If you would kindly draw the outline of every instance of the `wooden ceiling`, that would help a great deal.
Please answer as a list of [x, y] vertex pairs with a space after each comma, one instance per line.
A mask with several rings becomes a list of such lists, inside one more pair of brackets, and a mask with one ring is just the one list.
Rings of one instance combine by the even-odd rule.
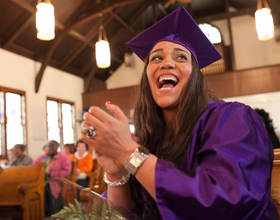
[[[41, 41], [36, 38], [35, 16], [37, 0], [0, 0], [0, 40], [1, 48], [29, 58], [42, 63], [41, 67], [37, 74], [35, 84], [37, 93], [46, 67], [48, 65], [83, 78], [85, 82], [85, 92], [94, 91], [94, 82], [97, 78], [99, 82], [105, 81], [124, 61], [124, 52], [131, 52], [124, 43], [133, 37], [180, 6], [184, 6], [196, 21], [197, 23], [208, 22], [221, 19], [228, 19], [232, 17], [249, 14], [253, 16], [257, 6], [257, 0], [156, 0], [50, 0], [55, 9], [56, 30], [55, 28], [55, 39], [51, 41]], [[95, 59], [94, 50], [98, 35], [99, 28], [101, 21], [105, 29], [110, 46], [112, 59], [110, 68], [102, 69], [97, 68]], [[272, 12], [275, 25], [280, 24], [280, 0], [267, 0]], [[230, 7], [236, 9], [231, 13]], [[99, 17], [102, 12], [102, 19]]]

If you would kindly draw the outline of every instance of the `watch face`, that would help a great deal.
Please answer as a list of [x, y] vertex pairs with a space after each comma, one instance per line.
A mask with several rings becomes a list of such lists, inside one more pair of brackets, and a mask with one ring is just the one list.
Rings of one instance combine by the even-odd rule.
[[133, 166], [137, 168], [140, 164], [141, 164], [142, 160], [136, 156], [133, 156], [130, 161], [130, 162]]

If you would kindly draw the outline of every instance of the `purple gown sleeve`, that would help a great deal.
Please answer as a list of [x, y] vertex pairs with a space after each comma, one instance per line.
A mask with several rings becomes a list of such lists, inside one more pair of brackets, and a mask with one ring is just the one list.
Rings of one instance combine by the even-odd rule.
[[181, 168], [180, 169], [171, 162], [159, 159], [156, 165], [155, 183], [157, 205], [163, 219], [227, 219], [231, 219], [235, 220], [239, 219], [277, 219], [277, 213], [270, 196], [271, 173], [273, 158], [273, 148], [264, 128], [257, 114], [249, 107], [239, 103], [227, 103], [220, 101], [211, 106], [201, 117], [195, 127], [193, 137], [189, 147], [188, 152]]

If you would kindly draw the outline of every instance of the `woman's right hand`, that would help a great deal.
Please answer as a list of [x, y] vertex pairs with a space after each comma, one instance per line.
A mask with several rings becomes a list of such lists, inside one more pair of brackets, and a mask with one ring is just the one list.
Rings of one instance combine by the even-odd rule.
[[97, 151], [95, 151], [96, 158], [98, 161], [98, 162], [102, 167], [106, 173], [107, 177], [110, 181], [115, 181], [119, 180], [124, 176], [126, 175], [128, 171], [126, 170], [122, 164], [112, 158], [106, 156], [102, 154]]

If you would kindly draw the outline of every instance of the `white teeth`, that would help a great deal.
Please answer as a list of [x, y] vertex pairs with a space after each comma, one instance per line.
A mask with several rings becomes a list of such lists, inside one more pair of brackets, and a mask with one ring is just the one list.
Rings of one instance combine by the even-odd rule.
[[159, 83], [161, 83], [165, 80], [171, 80], [175, 82], [176, 84], [178, 81], [175, 77], [171, 76], [161, 76], [159, 79]]
[[159, 89], [162, 90], [169, 90], [173, 88], [168, 87], [163, 87]]

